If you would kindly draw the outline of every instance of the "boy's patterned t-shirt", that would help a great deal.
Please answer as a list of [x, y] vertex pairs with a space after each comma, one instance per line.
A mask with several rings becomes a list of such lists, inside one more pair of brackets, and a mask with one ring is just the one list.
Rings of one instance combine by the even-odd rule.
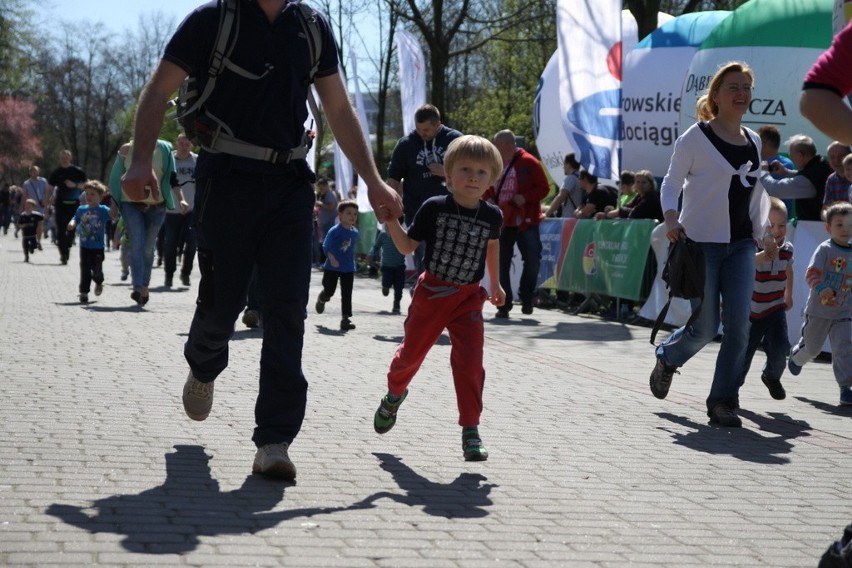
[[480, 200], [477, 210], [459, 207], [452, 197], [452, 195], [429, 198], [417, 212], [408, 233], [409, 238], [426, 243], [423, 267], [432, 275], [441, 280], [455, 284], [464, 285], [479, 282], [484, 276], [487, 244], [489, 240], [499, 238], [503, 215], [495, 205]]

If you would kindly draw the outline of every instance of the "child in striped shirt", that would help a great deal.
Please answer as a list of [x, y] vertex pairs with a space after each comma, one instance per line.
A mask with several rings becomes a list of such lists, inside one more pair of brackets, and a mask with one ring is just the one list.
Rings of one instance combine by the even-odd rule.
[[785, 311], [792, 309], [793, 268], [793, 245], [785, 239], [788, 216], [785, 204], [779, 198], [770, 197], [769, 227], [755, 259], [756, 270], [750, 317], [751, 327], [740, 385], [744, 384], [745, 379], [758, 346], [762, 346], [767, 358], [761, 378], [773, 399], [782, 400], [787, 396], [780, 380], [790, 348]]

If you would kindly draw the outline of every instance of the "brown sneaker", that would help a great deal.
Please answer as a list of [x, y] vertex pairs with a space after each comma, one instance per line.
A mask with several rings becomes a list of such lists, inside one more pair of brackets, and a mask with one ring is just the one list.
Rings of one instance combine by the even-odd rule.
[[198, 421], [202, 421], [206, 419], [211, 411], [214, 391], [214, 381], [204, 383], [196, 379], [190, 371], [183, 389], [183, 403], [186, 414], [192, 419]]
[[289, 443], [276, 443], [274, 444], [266, 444], [258, 449], [253, 463], [252, 472], [256, 474], [260, 474], [269, 477], [293, 481], [296, 476], [296, 469], [288, 454]]

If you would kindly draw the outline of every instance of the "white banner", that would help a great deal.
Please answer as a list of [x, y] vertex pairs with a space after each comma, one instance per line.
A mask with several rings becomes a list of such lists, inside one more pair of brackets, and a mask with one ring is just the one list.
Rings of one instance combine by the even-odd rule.
[[835, 0], [835, 5], [833, 15], [833, 23], [832, 28], [835, 35], [842, 31], [848, 22], [852, 21], [852, 0]]
[[[348, 195], [353, 183], [353, 168], [351, 163], [342, 150], [335, 139], [333, 144], [335, 179], [335, 188], [341, 199], [347, 199]], [[348, 80], [345, 72], [342, 67], [339, 70], [344, 86], [348, 86]]]
[[559, 62], [560, 117], [567, 137], [579, 151], [578, 158], [581, 164], [599, 177], [617, 179], [620, 173], [621, 69], [622, 46], [621, 41], [622, 17], [621, 0], [557, 0], [557, 27]]
[[426, 96], [425, 61], [420, 44], [415, 36], [405, 30], [396, 30], [396, 40], [398, 59], [402, 118], [404, 135], [414, 130], [414, 116], [416, 109], [426, 103]]
[[[357, 66], [357, 56], [355, 50], [350, 45], [350, 67], [352, 75], [353, 90], [355, 102], [355, 107], [367, 146], [371, 149], [370, 135], [370, 131], [366, 113], [366, 109], [360, 87]], [[367, 194], [367, 189], [361, 182], [357, 196], [360, 213], [372, 211]]]
[[[304, 126], [305, 130], [313, 131], [316, 134], [318, 128], [316, 119], [313, 115], [310, 105], [308, 105], [306, 100], [306, 105], [308, 114]], [[307, 165], [314, 171], [316, 171], [316, 166], [315, 162], [316, 156], [316, 143], [314, 142], [309, 149], [306, 157]], [[313, 86], [310, 86], [313, 92], [314, 100], [316, 100], [318, 105], [320, 104], [318, 96]]]
[[[674, 143], [680, 133], [681, 90], [691, 61], [699, 46], [720, 21], [731, 13], [723, 11], [712, 11], [685, 14], [662, 25], [624, 56], [622, 97], [623, 126], [622, 157], [622, 169], [633, 170], [649, 169], [656, 177], [663, 177], [668, 169]], [[659, 73], [659, 69], [665, 69], [666, 73]]]

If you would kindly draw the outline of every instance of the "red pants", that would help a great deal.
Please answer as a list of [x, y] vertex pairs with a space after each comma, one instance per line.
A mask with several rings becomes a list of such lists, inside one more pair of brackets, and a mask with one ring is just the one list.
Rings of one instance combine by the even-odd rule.
[[401, 396], [422, 364], [429, 350], [439, 338], [444, 329], [448, 329], [452, 345], [450, 358], [459, 414], [459, 424], [463, 427], [478, 426], [483, 406], [482, 397], [485, 374], [483, 363], [484, 328], [482, 310], [487, 294], [479, 283], [461, 286], [447, 283], [425, 272], [419, 278], [404, 326], [404, 337], [393, 358], [388, 374], [388, 391], [395, 395]]

